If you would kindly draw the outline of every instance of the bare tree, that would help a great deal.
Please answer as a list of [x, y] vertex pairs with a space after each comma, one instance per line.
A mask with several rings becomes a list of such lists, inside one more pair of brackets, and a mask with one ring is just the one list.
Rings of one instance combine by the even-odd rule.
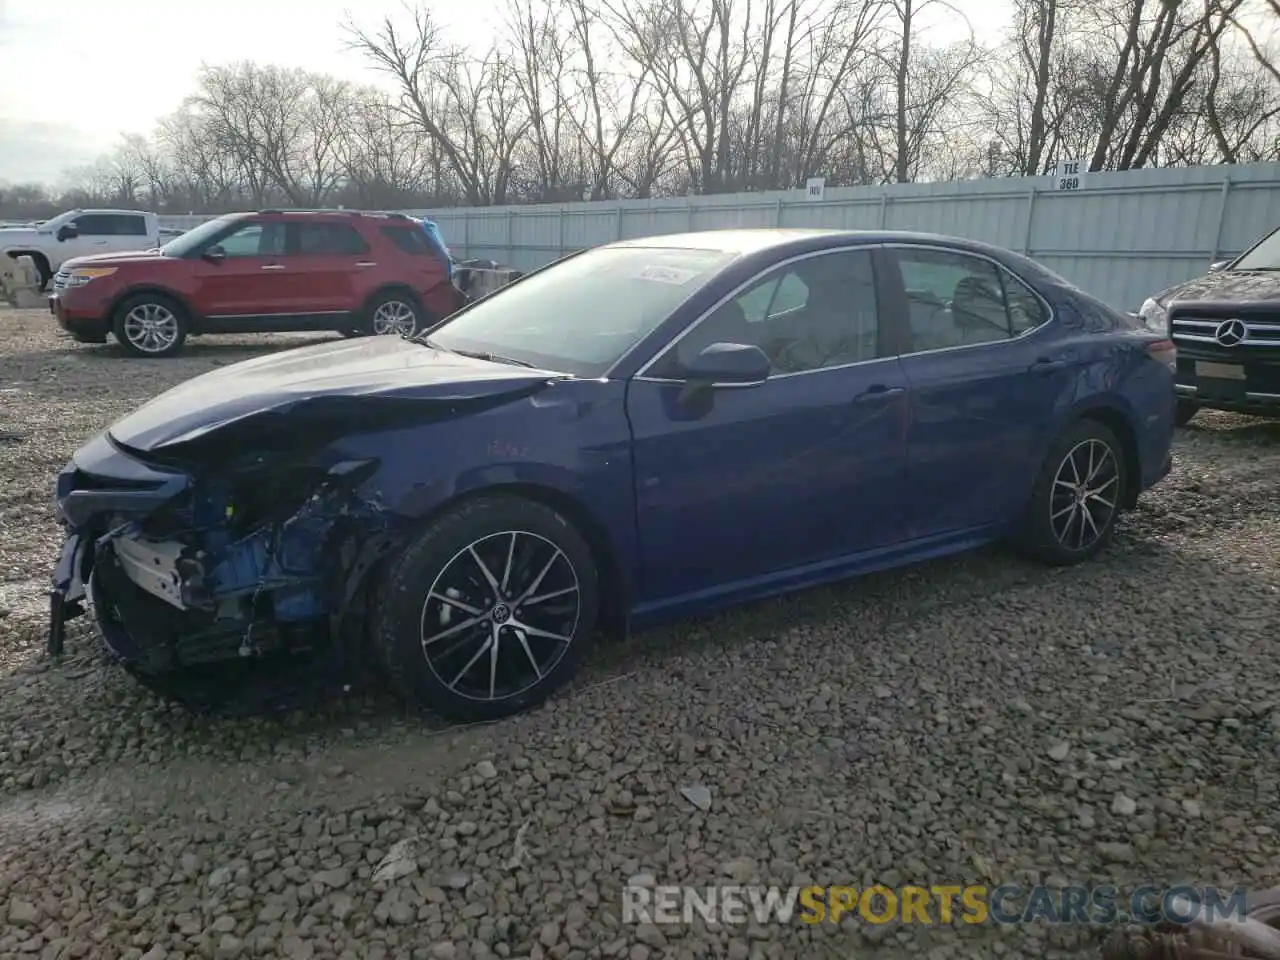
[[1191, 163], [1242, 162], [1280, 158], [1280, 0], [1015, 0], [1005, 36], [940, 45], [929, 38], [929, 20], [957, 16], [946, 0], [508, 0], [509, 30], [485, 51], [449, 42], [423, 4], [364, 28], [346, 24], [348, 44], [394, 85], [391, 95], [316, 73], [248, 62], [204, 66], [190, 96], [148, 136], [131, 135], [96, 163], [72, 172], [62, 191], [4, 191], [5, 216], [48, 215], [43, 204], [107, 203], [215, 213], [249, 206], [342, 204], [383, 208], [576, 200], [794, 188], [818, 174], [832, 185], [1042, 174], [1063, 158], [1083, 158], [1094, 170]]
[[398, 108], [402, 116], [440, 148], [468, 203], [481, 206], [504, 196], [510, 170], [505, 171], [502, 190], [496, 189], [491, 177], [493, 141], [514, 142], [519, 132], [507, 130], [491, 134], [488, 126], [494, 118], [491, 106], [506, 120], [509, 108], [494, 101], [495, 84], [503, 89], [510, 84], [511, 73], [501, 55], [493, 52], [476, 63], [467, 51], [446, 47], [430, 12], [422, 5], [412, 10], [411, 26], [402, 31], [389, 16], [372, 32], [348, 23], [349, 43], [377, 68], [396, 82], [399, 91]]

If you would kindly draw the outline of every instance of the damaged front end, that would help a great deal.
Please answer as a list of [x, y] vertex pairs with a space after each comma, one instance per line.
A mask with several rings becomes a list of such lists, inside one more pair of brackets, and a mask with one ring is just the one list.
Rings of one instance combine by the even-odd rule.
[[50, 654], [60, 654], [66, 625], [90, 604], [107, 646], [143, 683], [194, 708], [213, 708], [239, 701], [256, 709], [269, 702], [283, 707], [321, 687], [346, 686], [355, 663], [350, 656], [362, 617], [357, 595], [366, 571], [397, 544], [392, 522], [376, 500], [361, 498], [359, 488], [379, 468], [376, 459], [325, 459], [324, 453], [272, 452], [230, 456], [202, 469], [180, 460], [140, 454], [102, 435], [82, 449], [57, 479], [58, 508], [68, 536], [55, 572], [51, 597]]
[[470, 442], [467, 428], [447, 426], [539, 394], [562, 375], [440, 351], [422, 342], [375, 337], [306, 347], [229, 365], [180, 384], [131, 413], [79, 450], [57, 479], [58, 513], [67, 533], [51, 591], [50, 653], [61, 653], [66, 623], [90, 608], [108, 646], [144, 684], [194, 707], [280, 706], [351, 682], [362, 663], [373, 569], [410, 535], [433, 490], [448, 495], [444, 470], [426, 450], [458, 450]]

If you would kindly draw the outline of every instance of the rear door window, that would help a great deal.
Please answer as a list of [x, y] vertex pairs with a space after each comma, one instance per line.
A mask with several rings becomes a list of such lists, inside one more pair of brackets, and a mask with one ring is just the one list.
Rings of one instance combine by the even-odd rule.
[[289, 249], [299, 255], [322, 255], [335, 256], [363, 254], [368, 251], [368, 246], [357, 230], [348, 223], [336, 222], [297, 222], [289, 225], [294, 235]]
[[1027, 286], [992, 261], [965, 253], [925, 247], [900, 247], [892, 250], [907, 297], [912, 338], [911, 352], [923, 352], [977, 344], [1005, 341], [1034, 329], [1048, 320], [1043, 304]]
[[147, 236], [145, 216], [120, 214], [109, 217], [113, 221], [114, 235], [119, 236]]

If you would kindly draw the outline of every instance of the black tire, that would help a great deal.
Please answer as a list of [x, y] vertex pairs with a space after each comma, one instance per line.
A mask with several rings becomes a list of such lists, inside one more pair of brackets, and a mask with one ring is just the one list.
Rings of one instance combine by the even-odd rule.
[[[1114, 432], [1096, 420], [1082, 419], [1069, 426], [1052, 447], [1036, 479], [1028, 507], [1014, 542], [1026, 556], [1052, 566], [1068, 566], [1090, 559], [1111, 541], [1129, 480], [1124, 449]], [[1087, 500], [1090, 510], [1088, 521], [1076, 503], [1074, 513], [1069, 512], [1075, 494], [1059, 482], [1069, 483], [1088, 471], [1087, 456], [1090, 452], [1098, 458], [1097, 475], [1088, 488], [1097, 493]], [[1075, 469], [1067, 461], [1075, 457]], [[1074, 524], [1064, 530], [1066, 521]]]
[[[538, 705], [574, 676], [594, 636], [599, 608], [599, 579], [592, 551], [583, 537], [564, 516], [547, 506], [512, 495], [492, 495], [469, 500], [446, 512], [385, 567], [385, 577], [376, 599], [371, 636], [389, 684], [405, 701], [428, 709], [448, 719], [466, 722], [495, 720]], [[486, 697], [484, 666], [500, 609], [501, 622], [543, 632], [545, 636], [523, 633], [509, 626], [496, 628], [501, 641], [497, 672], [502, 674], [505, 692], [490, 681]], [[509, 568], [512, 590], [486, 607], [487, 578], [468, 550], [475, 547], [495, 580]], [[519, 595], [531, 590], [544, 593], [536, 612], [521, 609]], [[424, 627], [428, 622], [436, 638], [429, 659]], [[544, 577], [535, 577], [545, 558], [552, 558]], [[470, 613], [457, 607], [443, 593], [467, 604]], [[573, 613], [566, 609], [572, 601], [551, 595], [577, 598]], [[514, 540], [516, 563], [505, 554]], [[566, 644], [547, 639], [552, 634], [569, 638]], [[450, 616], [465, 618], [450, 626]]]
[[[142, 293], [128, 298], [119, 305], [112, 318], [112, 331], [115, 338], [125, 352], [138, 357], [161, 358], [174, 356], [181, 351], [188, 333], [189, 321], [185, 309], [173, 299], [158, 293]], [[138, 334], [131, 340], [131, 334], [136, 334], [134, 321], [143, 322], [147, 317], [157, 324], [154, 330], [164, 332], [160, 340], [151, 341]], [[156, 349], [148, 349], [144, 345], [153, 342], [157, 343]]]
[[[370, 335], [388, 335], [396, 333], [406, 336], [412, 336], [434, 324], [431, 319], [413, 297], [406, 293], [395, 291], [386, 291], [376, 296], [370, 303], [367, 309], [363, 332]], [[406, 317], [403, 328], [398, 330], [383, 329], [384, 320], [383, 313], [390, 311], [401, 317]]]
[[1175, 424], [1179, 427], [1187, 425], [1190, 421], [1200, 411], [1200, 404], [1197, 400], [1191, 399], [1178, 398], [1176, 404]]

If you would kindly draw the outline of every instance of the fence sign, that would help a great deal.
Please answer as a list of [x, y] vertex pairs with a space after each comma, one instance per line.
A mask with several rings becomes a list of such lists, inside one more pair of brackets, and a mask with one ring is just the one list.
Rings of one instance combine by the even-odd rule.
[[1087, 175], [1088, 166], [1086, 162], [1078, 160], [1068, 160], [1058, 162], [1054, 176], [1056, 191], [1073, 191], [1083, 188]]
[[818, 177], [816, 178], [809, 178], [806, 183], [806, 201], [823, 201], [825, 185], [825, 178]]

